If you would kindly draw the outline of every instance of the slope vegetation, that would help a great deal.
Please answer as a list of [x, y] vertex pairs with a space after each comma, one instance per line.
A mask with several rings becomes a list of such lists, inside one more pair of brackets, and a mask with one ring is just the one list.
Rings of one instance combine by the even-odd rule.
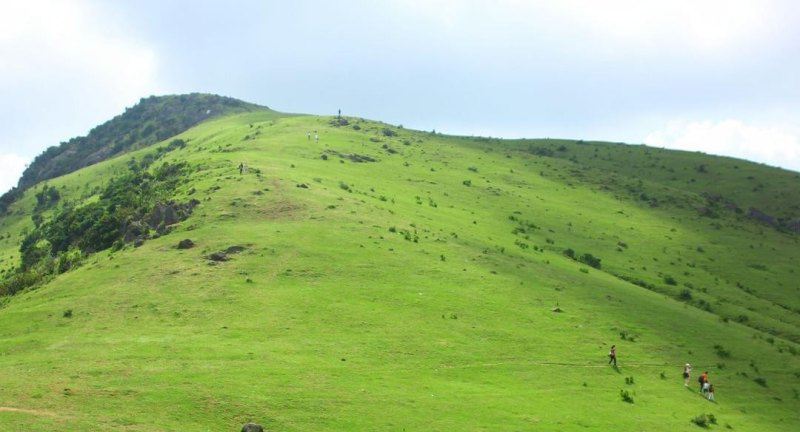
[[[249, 420], [276, 431], [339, 430], [692, 430], [702, 424], [712, 429], [795, 431], [800, 403], [800, 288], [796, 283], [798, 235], [738, 212], [718, 209], [712, 217], [697, 208], [709, 206], [699, 173], [692, 185], [589, 161], [596, 147], [607, 164], [631, 150], [630, 146], [595, 143], [557, 143], [551, 140], [504, 141], [428, 134], [361, 119], [282, 115], [267, 110], [214, 118], [154, 145], [31, 187], [0, 221], [0, 265], [7, 279], [19, 275], [26, 258], [40, 264], [71, 257], [70, 265], [5, 299], [0, 314], [0, 430], [236, 430]], [[59, 250], [54, 237], [34, 237], [41, 256], [21, 255], [20, 244], [64, 216], [64, 209], [96, 208], [103, 215], [118, 215], [121, 228], [139, 222], [137, 236], [122, 228], [97, 249], [78, 242]], [[146, 172], [139, 178], [154, 185], [164, 167], [182, 166], [176, 181], [123, 218], [118, 205], [107, 204], [109, 185], [135, 168]], [[793, 207], [760, 196], [758, 204], [726, 187], [721, 173], [712, 185], [727, 200], [791, 220]], [[739, 169], [773, 187], [767, 180], [779, 177], [785, 197], [800, 196], [796, 175], [738, 160]], [[724, 165], [728, 160], [658, 151], [665, 165], [677, 170]], [[146, 223], [159, 204], [198, 201], [186, 219]], [[706, 369], [717, 389], [715, 403], [698, 394], [696, 375]], [[618, 368], [606, 364], [610, 345], [617, 345]], [[681, 374], [685, 362], [695, 365], [689, 388]], [[552, 155], [536, 149], [554, 147]]]

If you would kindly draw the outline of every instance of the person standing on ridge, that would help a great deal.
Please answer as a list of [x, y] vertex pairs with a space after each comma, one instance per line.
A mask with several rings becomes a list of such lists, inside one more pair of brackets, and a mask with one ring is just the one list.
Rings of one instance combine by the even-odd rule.
[[616, 346], [612, 345], [608, 354], [609, 358], [609, 360], [608, 364], [609, 364], [613, 363], [615, 367], [617, 366], [616, 355]]
[[684, 367], [683, 372], [684, 383], [687, 388], [688, 384], [691, 370], [691, 365], [687, 362]]
[[318, 144], [319, 140], [319, 135], [317, 131], [316, 130], [314, 134], [315, 138], [315, 140]]
[[311, 133], [309, 130], [307, 133], [307, 140], [310, 141], [311, 137]]

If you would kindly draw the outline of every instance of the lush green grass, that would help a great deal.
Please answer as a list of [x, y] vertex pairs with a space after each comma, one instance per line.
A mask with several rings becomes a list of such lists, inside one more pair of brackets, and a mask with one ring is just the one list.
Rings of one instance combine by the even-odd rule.
[[[797, 236], [760, 226], [735, 213], [703, 218], [688, 202], [703, 202], [696, 189], [670, 186], [656, 208], [637, 197], [642, 191], [654, 196], [664, 183], [644, 175], [635, 194], [626, 186], [639, 183], [633, 174], [529, 153], [528, 144], [433, 135], [351, 118], [360, 128], [329, 126], [330, 118], [251, 113], [203, 123], [181, 135], [188, 146], [165, 155], [166, 160], [185, 160], [197, 169], [180, 187], [178, 199], [201, 199], [195, 213], [172, 233], [114, 253], [103, 252], [45, 286], [13, 297], [0, 310], [0, 405], [28, 411], [0, 412], [0, 429], [235, 430], [250, 419], [277, 431], [345, 430], [693, 430], [692, 418], [707, 412], [736, 431], [797, 430], [799, 374], [800, 299], [794, 273], [798, 263]], [[87, 199], [131, 157], [125, 156], [49, 182], [71, 200]], [[29, 226], [34, 191], [29, 191], [0, 225], [11, 236], [0, 241], [4, 268], [15, 264], [20, 232]], [[697, 394], [695, 377], [705, 368], [717, 387], [715, 404]], [[204, 256], [236, 244], [247, 249], [214, 266]], [[600, 270], [563, 256], [564, 248], [603, 259]], [[691, 388], [685, 388], [680, 374], [685, 361], [695, 365]], [[618, 345], [619, 369], [606, 365], [609, 345]], [[357, 163], [329, 151], [370, 156], [379, 161]], [[185, 251], [174, 246], [187, 237], [198, 245]], [[693, 304], [677, 300], [683, 288], [690, 291]], [[741, 163], [766, 178], [774, 171]], [[320, 131], [320, 143], [305, 138], [308, 131]], [[628, 147], [610, 146], [602, 151], [624, 154]], [[710, 304], [711, 313], [696, 306], [701, 297]], [[633, 404], [622, 401], [620, 390], [631, 392]], [[647, 290], [615, 275], [650, 284]], [[242, 161], [250, 167], [242, 176], [236, 168]]]

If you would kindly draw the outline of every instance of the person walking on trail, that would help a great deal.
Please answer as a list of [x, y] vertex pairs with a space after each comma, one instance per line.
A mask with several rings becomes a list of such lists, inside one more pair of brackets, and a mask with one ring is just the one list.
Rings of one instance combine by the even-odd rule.
[[700, 385], [700, 392], [703, 393], [704, 387], [705, 385], [708, 381], [708, 373], [709, 372], [705, 371], [699, 376], [698, 381]]
[[688, 384], [691, 370], [691, 365], [687, 362], [684, 367], [683, 372], [684, 383], [687, 388]]
[[307, 133], [307, 140], [310, 141], [311, 137], [311, 133], [309, 130]]
[[244, 167], [245, 167], [243, 163], [240, 163], [240, 164], [238, 168], [241, 176], [242, 173], [243, 175]]
[[319, 135], [317, 131], [315, 131], [314, 137], [315, 135], [315, 140], [318, 144], [319, 140]]
[[714, 385], [709, 383], [707, 394], [707, 399], [710, 401], [714, 401]]
[[613, 363], [615, 367], [617, 366], [616, 355], [616, 346], [612, 345], [608, 354], [609, 358], [609, 360], [608, 364], [609, 364]]

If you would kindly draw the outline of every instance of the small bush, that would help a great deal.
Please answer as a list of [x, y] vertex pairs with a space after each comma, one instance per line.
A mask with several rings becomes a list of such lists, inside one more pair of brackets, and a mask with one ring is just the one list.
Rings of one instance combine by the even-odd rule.
[[467, 186], [471, 186], [471, 180], [463, 180], [462, 183], [463, 185]]
[[686, 289], [683, 289], [679, 295], [679, 299], [683, 301], [690, 301], [692, 300], [692, 296], [690, 290]]
[[714, 344], [714, 349], [717, 355], [721, 358], [729, 358], [732, 356], [731, 355], [730, 351], [724, 349], [724, 347], [718, 344], [716, 344], [715, 346]]
[[754, 378], [754, 382], [755, 382], [761, 386], [763, 387], [767, 387], [767, 382], [765, 377], [761, 376]]
[[68, 309], [64, 311], [62, 316], [65, 318], [70, 318], [73, 316], [73, 312], [72, 309]]
[[620, 390], [620, 395], [622, 400], [625, 402], [633, 404], [634, 400], [631, 394], [626, 390]]
[[691, 422], [701, 427], [708, 428], [712, 424], [717, 424], [717, 420], [713, 414], [701, 414], [691, 419]]
[[584, 253], [579, 259], [579, 261], [597, 269], [601, 269], [601, 259], [597, 257], [594, 257], [592, 254], [588, 253]]
[[665, 284], [674, 286], [677, 285], [677, 281], [671, 276], [670, 275], [666, 275], [663, 279]]

